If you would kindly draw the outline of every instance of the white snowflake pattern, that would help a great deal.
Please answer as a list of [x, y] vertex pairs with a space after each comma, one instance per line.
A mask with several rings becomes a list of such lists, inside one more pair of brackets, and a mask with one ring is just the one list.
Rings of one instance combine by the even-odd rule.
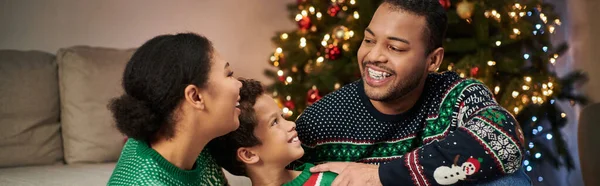
[[503, 135], [498, 135], [496, 140], [490, 142], [490, 146], [491, 145], [493, 150], [496, 151], [497, 155], [501, 157], [499, 158], [503, 160], [508, 160], [511, 155], [514, 156], [519, 151], [515, 145], [511, 143], [509, 138], [508, 138]]
[[512, 155], [508, 157], [509, 162], [506, 164], [505, 165], [505, 172], [510, 174], [515, 172], [519, 169], [521, 165], [521, 161], [518, 161], [516, 155]]
[[474, 121], [476, 122], [470, 121], [467, 128], [472, 131], [476, 133], [480, 138], [485, 138], [493, 134], [494, 130], [491, 126], [487, 125], [482, 121], [478, 120]]

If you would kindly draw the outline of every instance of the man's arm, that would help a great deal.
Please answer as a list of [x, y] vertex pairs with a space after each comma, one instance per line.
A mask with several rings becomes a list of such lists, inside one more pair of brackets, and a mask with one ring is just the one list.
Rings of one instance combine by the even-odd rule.
[[456, 120], [453, 121], [451, 131], [435, 139], [423, 146], [406, 154], [404, 158], [379, 166], [379, 176], [383, 185], [401, 185], [412, 182], [416, 185], [448, 185], [461, 182], [470, 182], [491, 180], [503, 175], [512, 173], [520, 168], [523, 155], [523, 144], [521, 131], [514, 117], [495, 102], [489, 90], [483, 84], [475, 83], [465, 89], [456, 103], [455, 114]]

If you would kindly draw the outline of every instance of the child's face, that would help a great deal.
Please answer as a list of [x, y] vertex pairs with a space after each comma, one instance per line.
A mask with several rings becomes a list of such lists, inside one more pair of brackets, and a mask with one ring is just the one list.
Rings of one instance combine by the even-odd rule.
[[270, 163], [280, 164], [284, 166], [295, 160], [299, 159], [303, 156], [304, 152], [298, 139], [296, 130], [295, 129], [296, 126], [294, 122], [285, 120], [282, 116], [281, 110], [277, 105], [273, 98], [272, 98], [266, 94], [264, 94], [257, 98], [254, 108], [258, 124], [254, 131], [254, 135], [262, 142], [262, 144], [253, 148], [257, 153], [261, 160], [265, 163], [272, 164]]

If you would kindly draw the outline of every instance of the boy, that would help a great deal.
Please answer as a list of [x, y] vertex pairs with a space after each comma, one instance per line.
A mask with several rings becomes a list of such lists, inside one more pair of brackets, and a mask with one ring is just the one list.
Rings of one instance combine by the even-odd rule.
[[260, 82], [250, 79], [241, 79], [242, 85], [240, 92], [240, 105], [241, 113], [239, 117], [240, 125], [238, 129], [226, 135], [216, 138], [209, 143], [211, 152], [218, 164], [234, 175], [250, 177], [253, 185], [279, 185], [290, 186], [319, 185], [323, 186], [331, 184], [337, 174], [331, 172], [319, 173], [310, 173], [309, 169], [315, 165], [305, 164], [294, 170], [284, 169], [287, 165], [303, 156], [304, 151], [298, 138], [294, 122], [285, 120], [282, 115], [282, 111], [271, 97], [265, 93], [263, 87]]

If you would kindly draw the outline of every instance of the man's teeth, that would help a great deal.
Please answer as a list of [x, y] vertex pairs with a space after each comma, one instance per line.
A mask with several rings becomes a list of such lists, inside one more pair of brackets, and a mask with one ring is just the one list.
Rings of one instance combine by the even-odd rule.
[[368, 68], [368, 75], [372, 78], [378, 80], [380, 80], [391, 76], [391, 74], [388, 74], [390, 73], [374, 70], [370, 68]]

